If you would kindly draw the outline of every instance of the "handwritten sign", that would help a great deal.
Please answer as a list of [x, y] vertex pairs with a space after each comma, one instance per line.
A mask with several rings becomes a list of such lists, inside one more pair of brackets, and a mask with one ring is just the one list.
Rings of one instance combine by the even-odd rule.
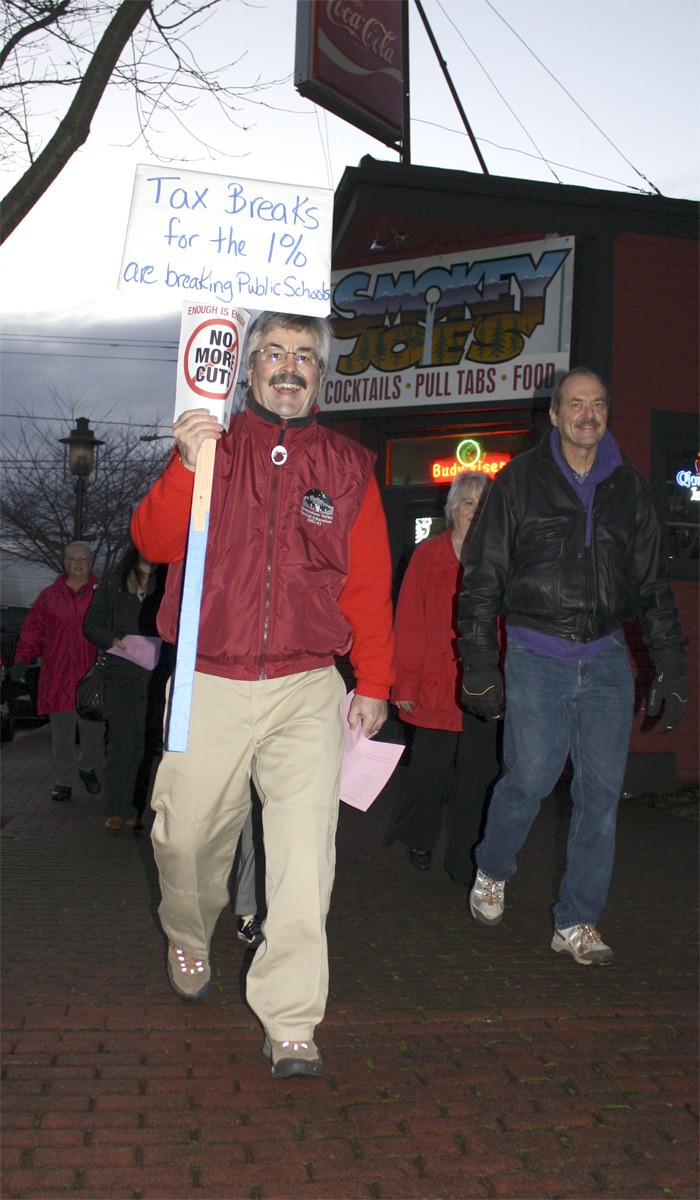
[[124, 293], [168, 292], [180, 302], [186, 299], [325, 317], [330, 313], [330, 279], [333, 194], [331, 190], [299, 187], [290, 184], [256, 181], [208, 173], [141, 165], [136, 168], [133, 194], [118, 287]]
[[232, 309], [223, 304], [197, 303], [187, 301], [183, 304], [179, 345], [174, 422], [184, 412], [193, 408], [208, 408], [210, 412], [224, 427], [228, 428], [234, 392], [241, 361], [241, 353], [250, 316], [248, 310]]

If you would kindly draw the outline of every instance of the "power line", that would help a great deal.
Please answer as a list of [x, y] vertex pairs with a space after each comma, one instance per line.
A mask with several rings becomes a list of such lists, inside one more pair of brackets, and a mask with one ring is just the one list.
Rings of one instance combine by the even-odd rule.
[[[561, 163], [555, 160], [550, 160], [553, 165], [574, 173], [578, 173], [646, 195], [650, 194], [647, 189], [581, 168], [574, 167], [568, 164]], [[506, 146], [479, 135], [479, 141], [510, 153], [518, 154], [535, 159], [539, 159], [539, 155], [510, 146]], [[412, 118], [412, 123], [427, 125], [457, 136], [464, 137], [468, 136], [464, 131], [420, 118]]]
[[106, 336], [101, 337], [80, 335], [18, 333], [4, 331], [0, 332], [0, 340], [5, 339], [15, 341], [39, 341], [55, 343], [69, 343], [95, 345], [103, 345], [113, 347], [123, 346], [150, 347], [161, 349], [167, 349], [177, 347], [177, 340], [171, 339], [146, 339]]
[[[156, 422], [139, 422], [109, 419], [93, 415], [91, 419], [98, 425], [108, 425], [126, 426], [136, 428], [159, 429], [168, 429], [172, 428], [172, 422], [168, 424]], [[4, 419], [13, 419], [37, 421], [48, 421], [64, 425], [74, 419], [73, 417], [49, 416], [43, 416], [30, 413], [0, 413]]]
[[45, 356], [54, 358], [59, 357], [68, 357], [74, 359], [83, 359], [99, 361], [117, 361], [125, 363], [131, 362], [176, 363], [178, 358], [165, 358], [149, 356], [128, 355], [92, 354], [77, 353], [70, 351], [66, 352], [46, 350], [4, 350], [3, 355], [26, 355], [31, 353], [33, 358]]
[[478, 65], [498, 95], [535, 149], [541, 161], [550, 171], [558, 184], [562, 182], [558, 177], [552, 166], [503, 94], [498, 87], [452, 18], [445, 10], [441, 2], [437, 0], [438, 6]]
[[568, 90], [502, 15], [498, 11], [491, 0], [485, 0], [487, 5], [506, 26], [528, 51], [539, 65], [543, 68], [554, 82], [563, 90], [565, 94], [594, 127], [623, 159], [631, 169], [651, 187], [656, 194], [661, 195], [659, 189], [640, 171], [633, 164], [616, 145]]

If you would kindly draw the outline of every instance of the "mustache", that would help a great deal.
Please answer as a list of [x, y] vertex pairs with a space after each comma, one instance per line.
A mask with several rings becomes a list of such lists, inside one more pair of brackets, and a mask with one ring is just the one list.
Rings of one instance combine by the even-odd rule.
[[289, 372], [283, 371], [271, 376], [269, 381], [271, 386], [279, 386], [292, 385], [303, 388], [307, 387], [306, 381], [303, 376], [294, 372]]

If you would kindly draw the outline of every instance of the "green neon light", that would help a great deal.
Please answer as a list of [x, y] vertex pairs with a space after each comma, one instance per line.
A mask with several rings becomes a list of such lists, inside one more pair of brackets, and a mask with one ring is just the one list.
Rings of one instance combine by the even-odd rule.
[[[472, 439], [467, 438], [462, 440], [458, 445], [455, 453], [458, 461], [465, 467], [469, 467], [478, 462], [482, 455], [482, 449], [479, 443]], [[469, 457], [464, 456], [469, 455]]]

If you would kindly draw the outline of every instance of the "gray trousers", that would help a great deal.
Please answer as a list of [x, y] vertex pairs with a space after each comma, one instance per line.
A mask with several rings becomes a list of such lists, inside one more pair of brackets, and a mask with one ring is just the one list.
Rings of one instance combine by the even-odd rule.
[[[104, 747], [105, 727], [104, 723], [84, 720], [75, 711], [50, 714], [54, 780], [54, 786], [72, 787], [76, 765], [83, 771], [95, 770], [100, 773], [104, 759]], [[79, 733], [80, 745], [76, 746], [76, 723]]]
[[238, 849], [234, 867], [231, 891], [232, 907], [235, 915], [248, 916], [258, 915], [262, 920], [264, 897], [264, 845], [260, 812], [254, 813], [254, 806], [260, 806], [256, 796], [252, 801], [251, 808], [240, 835]]

